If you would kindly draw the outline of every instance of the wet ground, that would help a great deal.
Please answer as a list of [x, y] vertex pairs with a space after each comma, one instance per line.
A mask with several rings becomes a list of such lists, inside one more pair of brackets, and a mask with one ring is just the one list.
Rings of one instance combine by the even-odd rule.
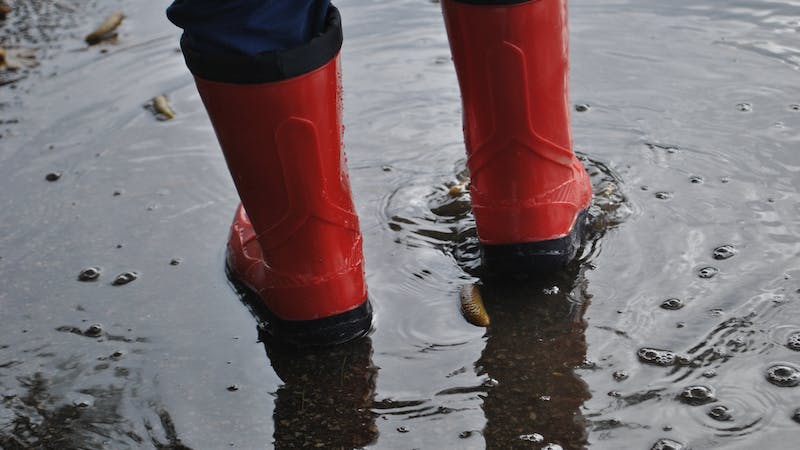
[[[370, 338], [326, 352], [292, 352], [260, 341], [257, 319], [224, 276], [224, 241], [237, 200], [211, 128], [177, 47], [178, 31], [164, 19], [165, 1], [15, 0], [12, 13], [0, 25], [0, 43], [20, 68], [0, 71], [0, 448], [356, 448], [545, 448], [647, 449], [652, 448], [789, 448], [800, 431], [800, 389], [797, 385], [800, 339], [800, 5], [790, 0], [674, 1], [576, 0], [571, 2], [573, 131], [595, 186], [592, 240], [584, 251], [580, 268], [523, 283], [487, 283], [480, 286], [492, 321], [488, 330], [468, 324], [459, 313], [459, 291], [475, 282], [476, 248], [467, 195], [453, 199], [447, 189], [465, 175], [459, 96], [438, 4], [428, 1], [339, 1], [347, 37], [343, 51], [346, 141], [352, 183], [365, 237], [368, 283], [377, 318]], [[127, 14], [115, 40], [87, 48], [82, 38], [114, 10]], [[165, 93], [178, 117], [161, 122], [144, 105]], [[131, 283], [113, 285], [119, 274], [136, 273]]]

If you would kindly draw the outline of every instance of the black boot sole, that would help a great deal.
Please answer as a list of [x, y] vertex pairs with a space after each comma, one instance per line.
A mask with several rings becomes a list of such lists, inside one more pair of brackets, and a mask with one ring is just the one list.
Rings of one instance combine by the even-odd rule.
[[575, 259], [578, 251], [584, 243], [586, 236], [588, 210], [584, 210], [579, 213], [570, 233], [563, 237], [550, 240], [526, 243], [494, 245], [482, 245], [482, 270], [488, 277], [502, 277], [523, 278], [535, 274], [561, 271], [568, 267]]
[[262, 339], [266, 339], [278, 341], [282, 344], [298, 347], [320, 347], [336, 345], [357, 339], [369, 333], [372, 325], [372, 307], [368, 298], [359, 306], [339, 314], [318, 319], [296, 321], [280, 319], [268, 309], [259, 296], [236, 278], [226, 263], [226, 274], [242, 300], [251, 312], [259, 321], [259, 333], [263, 333]]

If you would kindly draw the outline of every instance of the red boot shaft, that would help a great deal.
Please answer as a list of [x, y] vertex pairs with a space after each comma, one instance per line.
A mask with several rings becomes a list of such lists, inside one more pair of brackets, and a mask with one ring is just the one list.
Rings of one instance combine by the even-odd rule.
[[541, 0], [502, 5], [465, 4], [452, 0], [442, 0], [444, 16], [463, 101], [465, 139], [470, 173], [473, 210], [481, 243], [485, 245], [517, 244], [558, 239], [570, 234], [581, 211], [587, 208], [591, 199], [591, 186], [587, 174], [573, 153], [569, 121], [568, 85], [568, 39], [565, 0]]
[[338, 11], [330, 6], [325, 31], [299, 47], [254, 55], [198, 53], [183, 40], [182, 46], [188, 67], [194, 75], [197, 87], [210, 118], [243, 205], [236, 211], [228, 243], [228, 264], [232, 277], [240, 281], [259, 296], [268, 311], [267, 331], [280, 339], [300, 345], [328, 345], [362, 336], [370, 328], [371, 312], [364, 279], [362, 240], [352, 200], [342, 146], [341, 100], [338, 54], [342, 43], [341, 23]]

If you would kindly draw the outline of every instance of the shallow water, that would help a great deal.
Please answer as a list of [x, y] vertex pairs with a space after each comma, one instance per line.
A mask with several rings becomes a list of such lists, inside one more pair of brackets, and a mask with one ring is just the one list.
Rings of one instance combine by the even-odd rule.
[[[800, 366], [791, 336], [800, 330], [800, 155], [800, 43], [800, 5], [792, 1], [574, 1], [570, 4], [572, 101], [589, 108], [573, 114], [573, 133], [595, 187], [592, 241], [583, 252], [581, 268], [523, 283], [481, 285], [492, 324], [487, 330], [468, 324], [459, 313], [459, 289], [476, 281], [476, 246], [467, 197], [450, 198], [447, 187], [465, 177], [459, 96], [438, 4], [427, 1], [339, 1], [347, 37], [343, 51], [346, 141], [352, 184], [364, 234], [368, 282], [377, 320], [370, 338], [326, 352], [292, 353], [260, 342], [257, 320], [224, 276], [224, 241], [237, 200], [209, 122], [177, 47], [178, 32], [162, 16], [166, 2], [16, 0], [14, 13], [0, 25], [0, 42], [26, 63], [22, 71], [0, 73], [0, 342], [0, 448], [245, 448], [319, 446], [330, 448], [541, 448], [550, 442], [565, 448], [650, 448], [663, 438], [694, 448], [786, 448], [800, 429], [792, 417], [800, 406], [800, 389], [767, 377], [773, 365]], [[81, 38], [116, 8], [127, 13], [117, 41], [87, 49]], [[166, 93], [178, 117], [160, 122], [142, 105]], [[727, 243], [736, 250], [731, 258], [714, 259], [714, 249]], [[645, 348], [674, 352], [654, 365]], [[112, 282], [124, 272], [137, 272], [135, 281], [115, 287]], [[82, 269], [99, 268], [95, 281], [77, 281]], [[660, 307], [670, 297], [683, 307]]]

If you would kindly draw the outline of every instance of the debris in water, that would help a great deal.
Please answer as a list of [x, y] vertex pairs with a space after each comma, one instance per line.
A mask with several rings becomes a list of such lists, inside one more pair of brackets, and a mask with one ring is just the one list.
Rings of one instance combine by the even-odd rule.
[[59, 180], [61, 177], [61, 172], [51, 172], [47, 174], [46, 174], [45, 178], [47, 181], [52, 182]]
[[787, 347], [791, 349], [796, 351], [800, 351], [800, 331], [796, 331], [798, 332], [794, 332], [788, 336], [787, 341]]
[[714, 277], [719, 271], [719, 270], [713, 267], [709, 266], [708, 266], [700, 269], [699, 268], [698, 275], [699, 277], [705, 279], [709, 279]]
[[167, 99], [165, 95], [160, 95], [152, 98], [152, 107], [154, 112], [159, 120], [170, 120], [176, 117], [175, 113], [170, 106]]
[[713, 407], [708, 411], [707, 415], [713, 419], [719, 421], [731, 421], [733, 418], [731, 412], [729, 408], [723, 405], [718, 405]]
[[661, 439], [652, 446], [651, 450], [683, 450], [684, 448], [683, 444], [673, 440], [669, 439]]
[[116, 277], [112, 283], [115, 286], [119, 286], [127, 284], [137, 279], [139, 275], [135, 272], [125, 272], [120, 274]]
[[465, 319], [470, 323], [476, 326], [483, 327], [488, 327], [490, 323], [490, 319], [485, 309], [478, 285], [473, 284], [462, 287], [460, 294], [461, 312]]
[[6, 18], [8, 14], [12, 12], [13, 9], [3, 1], [0, 1], [0, 20], [2, 20]]
[[660, 306], [664, 309], [671, 310], [676, 310], [681, 309], [684, 305], [683, 301], [677, 298], [670, 298], [663, 301]]
[[713, 258], [716, 260], [724, 260], [728, 259], [732, 257], [736, 254], [737, 250], [734, 246], [729, 244], [725, 244], [718, 247], [714, 249], [713, 254]]
[[785, 364], [777, 364], [779, 365], [774, 365], [767, 370], [767, 378], [769, 382], [777, 386], [786, 387], [794, 387], [800, 384], [800, 370], [793, 366]]
[[98, 267], [89, 267], [82, 270], [79, 274], [77, 278], [80, 281], [86, 282], [90, 281], [94, 281], [99, 278], [102, 270]]
[[83, 332], [84, 335], [90, 337], [99, 337], [102, 333], [103, 332], [102, 327], [100, 324], [93, 324]]
[[85, 40], [90, 46], [115, 37], [118, 35], [115, 32], [125, 17], [122, 12], [118, 11], [113, 13], [96, 29], [88, 35], [86, 36]]
[[675, 353], [667, 350], [663, 350], [652, 348], [641, 348], [637, 353], [638, 358], [644, 363], [662, 366], [671, 366], [675, 364], [677, 357]]
[[696, 406], [710, 403], [716, 400], [716, 395], [714, 389], [710, 387], [701, 385], [687, 386], [679, 395], [678, 397], [681, 402], [691, 405]]

